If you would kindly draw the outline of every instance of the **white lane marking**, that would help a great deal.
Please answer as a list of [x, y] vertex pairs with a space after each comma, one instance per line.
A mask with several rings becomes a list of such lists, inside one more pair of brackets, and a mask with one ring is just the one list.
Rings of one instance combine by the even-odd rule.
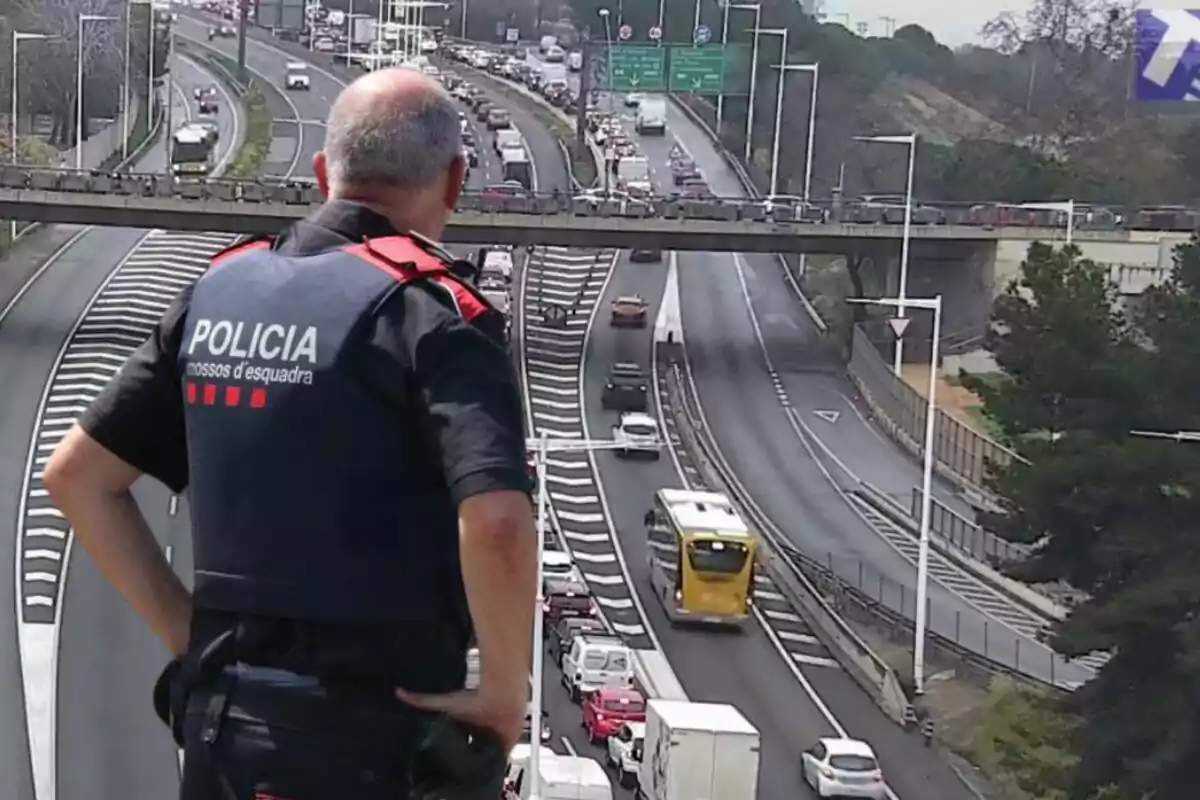
[[573, 756], [577, 755], [576, 749], [570, 740], [565, 736], [561, 737], [561, 742], [568, 755]]
[[168, 505], [168, 514], [171, 518], [177, 516], [178, 512], [179, 499], [177, 495], [172, 495], [169, 500]]

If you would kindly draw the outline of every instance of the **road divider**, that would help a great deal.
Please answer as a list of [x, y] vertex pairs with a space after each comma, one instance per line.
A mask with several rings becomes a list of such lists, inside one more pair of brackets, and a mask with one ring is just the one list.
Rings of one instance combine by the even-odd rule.
[[786, 538], [755, 502], [724, 458], [703, 421], [703, 412], [685, 374], [686, 366], [681, 345], [665, 345], [665, 351], [673, 357], [667, 373], [668, 411], [673, 416], [683, 444], [710, 486], [723, 486], [759, 534], [759, 564], [845, 670], [872, 698], [883, 711], [898, 724], [903, 724], [909, 701], [893, 669], [864, 642], [836, 612], [806, 575], [785, 554]]

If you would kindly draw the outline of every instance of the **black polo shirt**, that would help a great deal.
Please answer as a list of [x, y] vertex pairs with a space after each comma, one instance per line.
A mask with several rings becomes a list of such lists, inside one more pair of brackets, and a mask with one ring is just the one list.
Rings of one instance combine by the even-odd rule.
[[[447, 420], [430, 448], [440, 462], [429, 467], [441, 470], [452, 502], [477, 494], [503, 490], [529, 491], [522, 407], [512, 367], [498, 332], [464, 321], [443, 293], [415, 284], [391, 295], [379, 311], [378, 322], [369, 335], [379, 361], [370, 377], [384, 392], [404, 392], [409, 404], [423, 403], [428, 413]], [[122, 459], [181, 494], [188, 484], [188, 459], [179, 353], [191, 292], [189, 288], [172, 304], [151, 336], [78, 420], [96, 441]], [[443, 691], [461, 686], [463, 664], [434, 661], [414, 671], [400, 667], [422, 651], [423, 637], [431, 637], [429, 652], [461, 654], [470, 631], [404, 631], [290, 621], [283, 648], [304, 651], [304, 658], [274, 665], [331, 674], [375, 674], [378, 670], [416, 690]], [[389, 220], [360, 204], [337, 201], [326, 204], [310, 218], [295, 224], [274, 241], [274, 249], [281, 255], [311, 255], [372, 238], [397, 235]], [[193, 622], [192, 650], [197, 650], [239, 620], [230, 615], [199, 611]], [[413, 363], [435, 357], [463, 379], [423, 386]]]

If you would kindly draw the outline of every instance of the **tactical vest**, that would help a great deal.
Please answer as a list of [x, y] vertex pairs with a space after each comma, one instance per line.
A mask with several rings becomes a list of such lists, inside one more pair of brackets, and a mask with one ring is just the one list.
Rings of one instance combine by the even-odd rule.
[[189, 461], [197, 608], [314, 621], [444, 623], [448, 613], [466, 614], [458, 560], [457, 516], [435, 456], [421, 435], [421, 421], [406, 400], [381, 391], [371, 372], [398, 368], [367, 347], [377, 308], [396, 291], [430, 291], [477, 326], [497, 314], [478, 293], [452, 275], [447, 263], [410, 238], [393, 236], [310, 256], [280, 256], [264, 241], [251, 241], [218, 255], [194, 287], [180, 349]]

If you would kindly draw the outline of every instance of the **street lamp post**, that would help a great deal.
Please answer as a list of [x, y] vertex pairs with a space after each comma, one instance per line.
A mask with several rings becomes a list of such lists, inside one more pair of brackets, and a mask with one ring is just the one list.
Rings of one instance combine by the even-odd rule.
[[[18, 148], [17, 125], [19, 112], [18, 93], [18, 75], [19, 63], [18, 52], [20, 41], [45, 40], [53, 38], [46, 34], [12, 31], [12, 66], [10, 94], [11, 100], [10, 139], [10, 163], [14, 165], [18, 164]], [[17, 231], [17, 220], [10, 220], [10, 243], [16, 239]]]
[[[928, 623], [927, 608], [932, 480], [934, 464], [934, 439], [937, 408], [936, 395], [942, 315], [942, 295], [931, 298], [884, 298], [870, 299], [848, 298], [847, 303], [884, 306], [896, 308], [898, 313], [907, 307], [928, 309], [934, 312], [923, 453], [922, 490], [917, 578], [913, 675], [915, 693], [921, 696], [924, 692], [925, 644]], [[898, 341], [903, 339], [904, 326], [899, 326]]]
[[814, 139], [816, 104], [815, 100], [819, 76], [819, 64], [787, 64], [787, 53], [788, 33], [787, 29], [766, 29], [759, 32], [770, 35], [779, 35], [782, 40], [780, 63], [776, 67], [780, 72], [777, 83], [777, 90], [771, 162], [769, 200], [778, 197], [779, 162], [781, 147], [781, 134], [786, 76], [789, 71], [812, 73], [813, 79], [813, 101], [810, 108], [808, 138], [809, 146], [806, 154], [805, 181], [805, 192], [807, 196], [811, 176], [812, 164], [812, 143]]
[[657, 19], [657, 26], [660, 32], [663, 34], [659, 39], [657, 45], [662, 46], [665, 41], [665, 4], [666, 0], [659, 0]]
[[748, 103], [745, 138], [744, 159], [747, 164], [751, 163], [753, 153], [752, 142], [755, 111], [759, 41], [761, 21], [761, 3], [745, 3], [743, 4], [731, 4], [726, 7], [741, 10], [753, 10], [755, 14], [752, 44], [750, 81]]
[[[173, 109], [174, 85], [173, 72], [170, 67], [170, 62], [173, 56], [175, 40], [175, 30], [173, 26], [169, 29], [164, 60], [164, 67], [166, 72], [165, 99], [165, 108], [166, 140], [170, 143], [173, 132]], [[168, 156], [166, 160], [165, 173], [168, 179], [173, 179], [174, 175], [170, 150], [168, 145]]]
[[[726, 0], [720, 3], [723, 9], [722, 18], [722, 24], [721, 45], [723, 49], [723, 59], [728, 57], [728, 47], [730, 3]], [[723, 79], [721, 90], [717, 97], [717, 105], [716, 116], [718, 140], [723, 136], [725, 88]], [[699, 0], [697, 0], [697, 28], [699, 25]], [[724, 69], [722, 76], [724, 80]]]
[[1065, 214], [1066, 220], [1066, 244], [1073, 244], [1075, 208], [1075, 201], [1071, 199], [1063, 202], [1034, 202], [1022, 204], [1020, 207], [1035, 210], [1045, 210], [1058, 211]]
[[467, 27], [467, 19], [469, 0], [462, 0], [460, 26], [460, 38], [464, 40], [466, 39]]
[[1177, 443], [1186, 443], [1200, 442], [1200, 431], [1181, 430], [1173, 432], [1140, 430], [1130, 430], [1129, 434], [1136, 437], [1171, 440]]
[[544, 604], [542, 563], [544, 558], [548, 516], [546, 461], [549, 453], [568, 452], [587, 452], [622, 449], [627, 445], [613, 440], [551, 439], [544, 434], [539, 437], [528, 439], [525, 447], [534, 454], [537, 480], [537, 586], [535, 604], [531, 673], [532, 677], [530, 719], [530, 756], [529, 771], [533, 784], [530, 800], [541, 800], [539, 791], [542, 719], [542, 695], [545, 668], [543, 635], [544, 627]]
[[84, 44], [83, 39], [86, 22], [92, 22], [115, 21], [116, 17], [108, 15], [85, 14], [81, 13], [78, 17], [77, 68], [76, 75], [76, 126], [75, 149], [75, 168], [80, 171], [83, 167], [82, 158], [83, 132], [84, 124], [83, 80], [84, 76], [83, 65]]
[[[610, 113], [614, 110], [614, 80], [613, 47], [610, 19], [610, 9], [601, 7], [597, 12], [603, 21], [606, 43], [606, 62], [608, 91], [607, 92], [607, 101]], [[581, 103], [585, 102], [585, 98], [580, 98]]]
[[[908, 272], [909, 262], [916, 148], [917, 137], [915, 133], [903, 135], [883, 135], [854, 137], [856, 141], [886, 144], [905, 144], [908, 148], [908, 158], [904, 217], [902, 237], [898, 297], [899, 302], [897, 316], [902, 319], [906, 318], [905, 302], [907, 295]], [[903, 337], [897, 337], [894, 355], [894, 374], [898, 377], [902, 377], [903, 353]]]

